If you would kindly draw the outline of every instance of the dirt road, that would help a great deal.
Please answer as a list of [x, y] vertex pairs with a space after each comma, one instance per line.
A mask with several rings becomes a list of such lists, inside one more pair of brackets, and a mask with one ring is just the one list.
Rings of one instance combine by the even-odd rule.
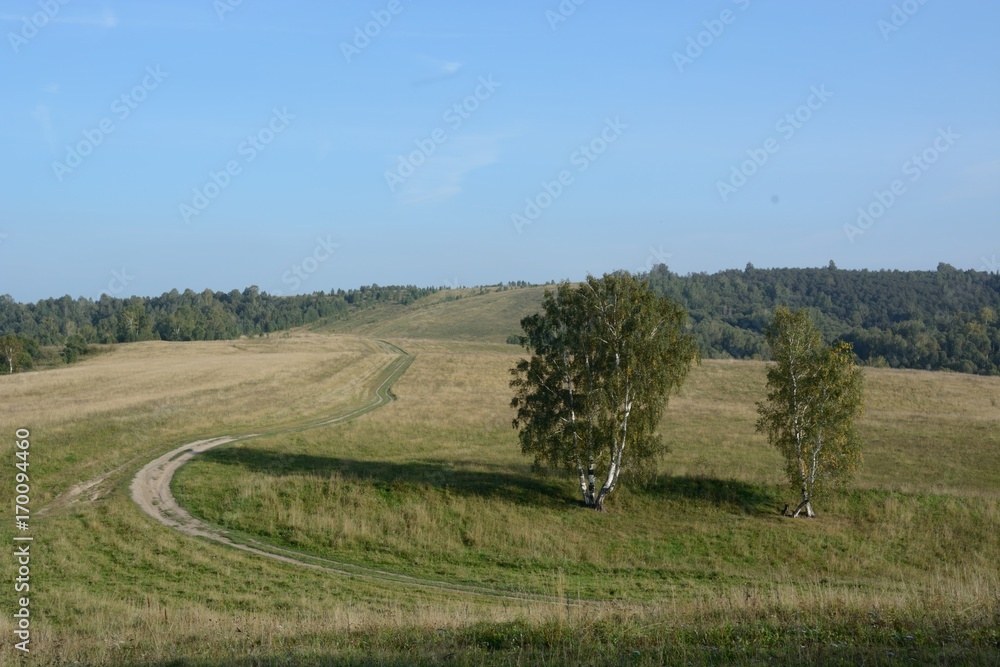
[[[179, 504], [171, 491], [170, 485], [174, 474], [195, 456], [220, 445], [256, 438], [261, 434], [249, 434], [235, 437], [227, 436], [197, 441], [174, 448], [145, 465], [135, 476], [130, 487], [133, 500], [147, 514], [166, 526], [189, 536], [203, 538], [251, 553], [294, 565], [341, 575], [393, 583], [445, 592], [469, 594], [516, 601], [567, 604], [567, 600], [549, 596], [513, 593], [479, 586], [424, 579], [322, 558], [305, 553], [273, 546], [242, 536], [237, 541], [222, 530], [207, 524], [194, 517]], [[373, 400], [348, 414], [302, 426], [298, 426], [267, 432], [266, 436], [332, 425], [353, 419], [395, 400], [390, 387], [407, 369], [414, 358], [397, 347], [390, 346], [401, 354], [383, 370], [384, 381], [377, 387]], [[86, 483], [80, 487], [89, 488]]]

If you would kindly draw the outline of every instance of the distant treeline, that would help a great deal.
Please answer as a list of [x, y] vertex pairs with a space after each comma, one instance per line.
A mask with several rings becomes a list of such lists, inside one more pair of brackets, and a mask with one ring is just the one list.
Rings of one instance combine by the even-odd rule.
[[132, 342], [147, 340], [185, 341], [230, 339], [242, 336], [255, 336], [312, 323], [322, 318], [344, 316], [352, 309], [388, 302], [405, 305], [435, 292], [438, 288], [418, 288], [414, 286], [380, 286], [375, 284], [347, 291], [341, 290], [294, 296], [271, 296], [253, 286], [242, 291], [218, 292], [171, 291], [158, 297], [134, 297], [119, 299], [104, 295], [98, 300], [65, 297], [43, 300], [30, 304], [17, 303], [9, 296], [0, 296], [0, 334], [29, 338], [44, 346], [65, 344], [71, 337], [90, 343]]
[[[827, 268], [757, 269], [748, 264], [745, 269], [680, 276], [661, 264], [647, 274], [654, 290], [683, 304], [704, 358], [767, 359], [768, 352], [763, 330], [777, 305], [808, 309], [829, 343], [840, 339], [852, 343], [860, 360], [870, 365], [922, 369], [947, 369], [969, 373], [1000, 375], [1000, 273], [958, 270], [944, 263], [934, 271], [878, 271], [837, 269], [832, 262]], [[228, 339], [265, 334], [315, 322], [322, 318], [348, 317], [352, 310], [379, 304], [407, 305], [439, 289], [372, 285], [354, 289], [281, 297], [269, 295], [255, 287], [227, 292], [172, 291], [157, 297], [74, 299], [68, 296], [25, 305], [0, 295], [0, 336], [5, 336], [11, 357], [16, 353], [24, 369], [40, 354], [39, 346], [64, 345], [63, 358], [69, 362], [88, 352], [87, 344], [155, 340], [181, 341]], [[479, 293], [531, 286], [523, 280], [479, 289]], [[8, 371], [10, 364], [0, 364], [0, 373]], [[0, 348], [0, 360], [7, 359]]]
[[686, 308], [703, 356], [711, 358], [767, 358], [768, 352], [762, 329], [777, 304], [809, 309], [828, 342], [840, 340], [852, 343], [859, 358], [870, 365], [933, 370], [942, 369], [981, 374], [1000, 374], [1000, 273], [962, 271], [943, 263], [934, 271], [840, 270], [831, 262], [827, 268], [801, 269], [757, 269], [748, 264], [744, 270], [729, 270], [709, 275], [702, 273], [679, 276], [660, 264], [648, 274], [653, 289], [676, 300]]

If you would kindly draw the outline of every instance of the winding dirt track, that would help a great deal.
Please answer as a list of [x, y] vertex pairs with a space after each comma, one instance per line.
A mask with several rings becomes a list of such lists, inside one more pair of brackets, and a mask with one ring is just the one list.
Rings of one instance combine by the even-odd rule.
[[[151, 461], [138, 471], [131, 484], [131, 497], [145, 513], [164, 525], [189, 536], [203, 538], [247, 552], [285, 563], [340, 575], [399, 584], [444, 592], [469, 594], [518, 601], [569, 604], [566, 598], [517, 593], [473, 585], [425, 579], [317, 557], [306, 553], [265, 544], [242, 535], [237, 539], [229, 534], [194, 517], [181, 506], [171, 492], [171, 481], [176, 471], [195, 456], [219, 445], [247, 440], [265, 435], [275, 435], [332, 425], [351, 420], [395, 400], [390, 387], [406, 370], [414, 358], [399, 348], [383, 341], [379, 342], [400, 354], [382, 372], [383, 381], [376, 390], [372, 401], [348, 414], [306, 425], [235, 437], [227, 436], [193, 442], [176, 448]], [[85, 482], [83, 491], [94, 485]]]

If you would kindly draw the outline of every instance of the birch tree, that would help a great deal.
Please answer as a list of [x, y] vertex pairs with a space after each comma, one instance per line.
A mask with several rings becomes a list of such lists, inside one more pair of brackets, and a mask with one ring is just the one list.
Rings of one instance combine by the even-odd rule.
[[576, 476], [584, 505], [600, 510], [617, 485], [622, 472], [644, 474], [667, 449], [656, 430], [671, 391], [679, 387], [697, 354], [693, 338], [684, 332], [686, 314], [676, 303], [656, 296], [646, 283], [622, 271], [597, 279], [591, 276], [577, 288], [565, 283], [545, 294], [542, 312], [522, 319], [522, 343], [532, 356], [513, 367], [511, 386], [516, 392], [510, 406], [518, 411], [512, 425], [518, 430], [522, 452], [535, 457], [535, 465], [562, 468]]
[[788, 480], [800, 495], [800, 501], [791, 516], [815, 517], [811, 502], [817, 491], [827, 482], [846, 479], [861, 463], [861, 444], [854, 423], [862, 410], [862, 374], [854, 363], [854, 354], [849, 343], [838, 343], [831, 347], [823, 344], [820, 334], [804, 310], [794, 311], [778, 306], [773, 320], [765, 331], [775, 363], [767, 370], [767, 401], [756, 404], [758, 413], [757, 431], [767, 434], [770, 442], [784, 456]]
[[19, 368], [24, 352], [24, 347], [20, 339], [13, 334], [9, 334], [0, 339], [0, 361], [8, 372], [12, 374]]

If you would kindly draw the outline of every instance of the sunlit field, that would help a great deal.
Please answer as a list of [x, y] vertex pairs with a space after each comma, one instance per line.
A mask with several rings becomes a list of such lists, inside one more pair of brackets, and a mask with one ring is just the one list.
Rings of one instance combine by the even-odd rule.
[[[1000, 619], [1000, 506], [1000, 379], [953, 374], [868, 369], [864, 467], [853, 483], [816, 501], [817, 520], [783, 518], [778, 511], [795, 497], [782, 481], [780, 459], [754, 431], [754, 402], [763, 396], [764, 363], [704, 361], [670, 402], [660, 429], [672, 448], [653, 483], [642, 488], [624, 481], [602, 514], [581, 508], [570, 478], [534, 475], [510, 425], [508, 370], [522, 352], [513, 345], [390, 339], [416, 359], [392, 389], [398, 400], [346, 423], [267, 436], [212, 449], [180, 469], [173, 490], [187, 510], [239, 540], [257, 542], [356, 568], [357, 577], [318, 572], [175, 533], [139, 512], [127, 487], [137, 469], [163, 451], [196, 439], [291, 429], [365, 403], [380, 372], [398, 356], [392, 347], [357, 337], [296, 332], [287, 337], [210, 343], [128, 345], [69, 368], [0, 378], [4, 430], [32, 429], [33, 509], [48, 508], [32, 525], [40, 557], [33, 564], [33, 661], [39, 664], [402, 664], [450, 662], [506, 664], [804, 663], [995, 663]], [[104, 475], [101, 482], [67, 501], [66, 490]], [[366, 574], [410, 575], [410, 584]], [[7, 614], [0, 631], [12, 636]]]

